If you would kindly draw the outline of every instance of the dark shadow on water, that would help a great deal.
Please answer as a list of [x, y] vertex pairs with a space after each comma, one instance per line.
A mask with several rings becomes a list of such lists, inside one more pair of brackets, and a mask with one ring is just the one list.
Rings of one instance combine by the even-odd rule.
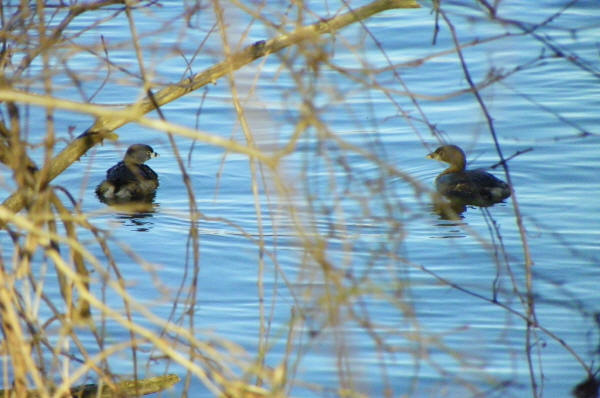
[[597, 374], [590, 374], [587, 379], [586, 379], [575, 386], [572, 391], [572, 395], [577, 398], [596, 398], [599, 396], [600, 386], [600, 381], [598, 378]]

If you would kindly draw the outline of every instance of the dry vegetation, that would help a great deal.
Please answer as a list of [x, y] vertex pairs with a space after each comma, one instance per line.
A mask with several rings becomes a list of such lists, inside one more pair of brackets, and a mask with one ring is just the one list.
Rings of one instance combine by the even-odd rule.
[[[395, 95], [368, 78], [382, 70], [343, 69], [329, 59], [328, 46], [340, 29], [391, 9], [417, 7], [409, 0], [377, 0], [359, 8], [343, 3], [325, 19], [303, 2], [290, 2], [281, 13], [267, 14], [260, 5], [235, 1], [185, 2], [185, 10], [171, 23], [195, 29], [198, 16], [215, 24], [203, 30], [207, 39], [219, 38], [222, 54], [212, 54], [221, 60], [208, 69], [167, 84], [151, 74], [152, 66], [144, 63], [144, 38], [175, 28], [170, 25], [157, 26], [155, 31], [139, 33], [135, 15], [156, 12], [169, 5], [151, 1], [110, 0], [79, 2], [3, 2], [0, 63], [1, 83], [0, 157], [3, 184], [14, 189], [0, 206], [1, 237], [4, 241], [0, 260], [1, 386], [21, 397], [34, 389], [39, 396], [61, 395], [77, 384], [92, 383], [135, 395], [153, 391], [139, 385], [123, 386], [107, 359], [127, 355], [131, 364], [129, 376], [133, 381], [155, 374], [147, 365], [138, 363], [139, 349], [152, 350], [155, 359], [176, 364], [186, 370], [180, 391], [193, 395], [188, 389], [199, 381], [216, 396], [285, 396], [297, 385], [322, 395], [361, 396], [351, 374], [351, 354], [340, 331], [348, 320], [365, 330], [381, 353], [405, 350], [436, 367], [422, 346], [433, 346], [451, 356], [453, 349], [426, 335], [419, 335], [419, 322], [410, 300], [410, 290], [397, 274], [388, 285], [348, 272], [327, 255], [330, 237], [348, 236], [341, 208], [319, 208], [320, 195], [338, 194], [342, 189], [320, 194], [308, 182], [304, 190], [309, 219], [299, 212], [295, 191], [281, 166], [307, 131], [348, 156], [324, 155], [324, 169], [354, 171], [347, 156], [364, 158], [381, 170], [380, 181], [351, 180], [361, 186], [347, 194], [360, 202], [362, 189], [391, 210], [397, 204], [385, 194], [385, 179], [397, 178], [409, 183], [418, 201], [428, 201], [427, 189], [411, 176], [379, 157], [378, 148], [359, 147], [332, 131], [317, 110], [314, 81], [324, 67], [360, 84], [384, 92], [392, 103]], [[248, 236], [258, 248], [257, 266], [261, 337], [257, 352], [246, 352], [234, 342], [200, 331], [189, 317], [161, 319], [134, 298], [112, 252], [109, 232], [93, 224], [69, 189], [53, 184], [53, 180], [102, 141], [118, 139], [114, 131], [130, 122], [162, 132], [171, 144], [189, 197], [189, 243], [194, 272], [198, 272], [200, 251], [197, 223], [204, 218], [174, 137], [179, 136], [246, 156], [253, 180], [247, 182], [254, 194], [258, 237]], [[248, 124], [245, 107], [232, 72], [274, 56], [294, 81], [302, 105], [301, 116], [286, 144], [273, 150], [263, 150]], [[319, 290], [294, 293], [313, 296], [309, 303], [319, 309], [295, 305], [286, 332], [270, 330], [270, 309], [264, 301], [264, 261], [277, 265], [277, 253], [262, 234], [264, 189], [284, 205], [305, 258], [299, 279], [307, 284], [318, 279], [322, 284]], [[243, 139], [233, 140], [166, 119], [160, 108], [217, 81], [228, 84]], [[588, 363], [536, 319], [530, 256], [517, 196], [511, 198], [522, 240], [525, 286], [513, 286], [517, 302], [507, 306], [492, 297], [477, 297], [527, 323], [527, 345], [533, 397], [540, 395], [533, 341], [541, 334], [562, 344], [590, 377], [594, 374]], [[295, 375], [303, 354], [296, 346], [309, 328], [308, 335], [330, 332], [335, 335], [339, 380], [338, 387], [306, 385]], [[495, 133], [494, 121], [478, 91], [558, 54], [551, 41], [546, 42], [548, 53], [511, 70], [499, 70], [482, 81], [473, 81], [461, 50], [481, 43], [461, 43], [455, 34], [455, 49], [469, 87], [451, 95], [474, 94], [486, 118], [500, 159], [505, 158]], [[371, 297], [390, 304], [416, 332], [402, 334], [374, 327], [366, 305]], [[252, 24], [262, 24], [272, 36], [243, 47], [244, 37], [232, 39], [227, 33], [228, 7], [253, 18]], [[121, 75], [129, 75], [145, 95], [139, 101], [117, 108], [95, 104], [94, 96], [109, 86], [127, 85]], [[81, 41], [80, 37], [116, 20], [131, 33], [128, 44], [100, 36]], [[56, 118], [79, 113], [95, 120], [88, 129], [70, 134], [55, 129]], [[481, 18], [491, 23], [510, 24], [524, 35], [536, 35], [535, 27], [519, 25], [517, 21], [495, 21], [494, 5], [478, 1]], [[427, 5], [435, 17], [434, 33], [440, 26], [456, 34], [452, 20], [443, 10], [444, 1]], [[265, 366], [272, 339], [286, 341], [287, 351], [278, 366]], [[377, 256], [418, 270], [422, 267], [397, 257], [398, 247], [390, 243]], [[61, 98], [55, 85], [56, 78], [65, 79], [80, 91], [81, 98]], [[93, 70], [78, 71], [69, 69], [69, 58], [81, 54], [91, 57]], [[124, 67], [114, 60], [113, 53], [124, 49], [136, 54], [137, 65]], [[402, 245], [403, 226], [388, 218], [388, 239]], [[465, 385], [476, 397], [487, 394], [458, 375], [447, 375], [449, 381]], [[106, 323], [126, 331], [130, 339], [119, 341], [110, 338]], [[437, 128], [421, 114], [423, 130], [441, 141]], [[501, 240], [494, 241], [498, 262], [508, 267]], [[332, 217], [329, 236], [316, 226], [323, 216]], [[109, 307], [105, 292], [122, 300], [122, 310]], [[45, 125], [29, 125], [30, 114], [43, 112]], [[194, 314], [194, 293], [182, 302], [187, 314]], [[436, 52], [414, 61], [413, 65], [425, 64], [443, 52]], [[407, 341], [399, 346], [385, 340], [389, 334]], [[204, 48], [200, 41], [197, 54], [182, 54], [192, 62]], [[440, 283], [478, 295], [439, 277]], [[390, 59], [381, 69], [393, 70], [399, 66]], [[96, 82], [97, 92], [89, 92], [84, 82]], [[388, 388], [390, 397], [411, 393]], [[60, 295], [47, 292], [50, 284], [59, 286]], [[575, 57], [571, 58], [574, 67], [587, 68]], [[506, 177], [510, 182], [508, 163], [501, 162]], [[404, 115], [408, 124], [415, 126], [415, 116]], [[381, 383], [390, 383], [383, 365]], [[351, 254], [353, 241], [341, 242]], [[408, 95], [418, 110], [420, 98]], [[493, 220], [489, 221], [493, 236], [498, 234]], [[181, 291], [194, 291], [192, 277], [190, 285]], [[131, 254], [141, 264], [148, 260]], [[176, 381], [169, 375], [165, 386]], [[309, 316], [315, 326], [305, 324]], [[42, 319], [40, 312], [53, 314]]]

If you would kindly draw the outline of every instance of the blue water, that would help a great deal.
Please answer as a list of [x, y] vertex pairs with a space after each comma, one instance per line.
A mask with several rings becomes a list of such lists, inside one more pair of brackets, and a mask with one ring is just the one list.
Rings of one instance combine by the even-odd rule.
[[[253, 176], [247, 157], [187, 138], [175, 136], [201, 215], [195, 226], [189, 218], [189, 200], [173, 150], [165, 133], [130, 124], [118, 129], [119, 140], [94, 148], [53, 182], [68, 189], [94, 224], [110, 232], [109, 246], [129, 292], [140, 304], [133, 319], [157, 333], [161, 329], [145, 317], [144, 310], [189, 330], [189, 301], [194, 301], [192, 334], [203, 343], [220, 337], [247, 349], [246, 361], [255, 358], [259, 344], [261, 315], [268, 330], [266, 364], [275, 367], [286, 361], [294, 396], [333, 396], [340, 386], [372, 396], [439, 396], [533, 396], [526, 359], [525, 322], [504, 307], [526, 314], [518, 295], [525, 296], [524, 253], [512, 199], [488, 209], [492, 220], [479, 208], [468, 208], [460, 221], [443, 220], [431, 207], [430, 188], [443, 166], [424, 157], [443, 140], [463, 146], [473, 167], [487, 167], [499, 161], [486, 120], [467, 84], [448, 29], [442, 22], [436, 45], [432, 45], [434, 15], [426, 3], [422, 9], [386, 11], [323, 40], [327, 60], [356, 79], [323, 65], [316, 79], [307, 75], [303, 57], [296, 49], [282, 51], [298, 80], [275, 54], [235, 72], [235, 80], [256, 146], [268, 152], [287, 143], [302, 115], [302, 100], [311, 99], [328, 131], [308, 128], [298, 141], [293, 153], [283, 159], [275, 173], [264, 166]], [[481, 91], [505, 157], [532, 148], [508, 162], [532, 260], [537, 322], [574, 350], [589, 366], [597, 357], [599, 327], [591, 316], [599, 311], [600, 203], [598, 110], [600, 106], [598, 43], [600, 10], [593, 1], [580, 1], [539, 31], [540, 40], [524, 35], [515, 25], [490, 22], [471, 2], [443, 1], [462, 43], [493, 37], [497, 39], [463, 49], [472, 80], [478, 85], [492, 75], [509, 74]], [[106, 67], [85, 50], [67, 55], [69, 68], [85, 75], [81, 88], [94, 103], [120, 105], [141, 97], [142, 85], [124, 14], [111, 19], [115, 9], [81, 15], [66, 34], [74, 34], [102, 16], [108, 20], [73, 39], [81, 46], [96, 45], [103, 34], [114, 66], [105, 85]], [[148, 73], [158, 85], [177, 81], [191, 73], [181, 54], [190, 60], [215, 22], [210, 7], [184, 24], [180, 2], [161, 2], [161, 6], [134, 12]], [[147, 142], [161, 155], [148, 163], [161, 177], [153, 212], [127, 216], [98, 202], [93, 194], [106, 169], [120, 159], [129, 144]], [[245, 144], [225, 77], [164, 107], [167, 120]], [[564, 396], [587, 375], [574, 356], [541, 329], [533, 329], [532, 360], [540, 397]], [[273, 32], [228, 4], [229, 40], [245, 45], [268, 37]], [[564, 2], [543, 0], [534, 6], [502, 1], [499, 16], [534, 24], [557, 12]], [[147, 343], [137, 357], [141, 374], [186, 373], [184, 368], [165, 359], [151, 360], [161, 354]], [[213, 32], [189, 67], [194, 74], [222, 59], [222, 45], [217, 31]], [[57, 135], [66, 141], [88, 128], [92, 118], [57, 110]], [[59, 67], [54, 79], [56, 95], [77, 101], [83, 98]], [[44, 113], [33, 107], [28, 124], [30, 138], [38, 143], [44, 135]], [[123, 302], [112, 288], [104, 285], [97, 270], [94, 293], [106, 292], [105, 303], [123, 312]], [[118, 374], [133, 374], [130, 349], [111, 360], [111, 370]], [[115, 321], [107, 321], [108, 343], [126, 342], [130, 334]], [[272, 3], [260, 11], [275, 22], [286, 12], [287, 3]], [[333, 16], [339, 5], [313, 2], [306, 5], [319, 16]], [[325, 249], [325, 261], [338, 272], [331, 275], [309, 253], [321, 243]], [[84, 230], [81, 237], [106, 268], [106, 257]], [[0, 183], [7, 197], [14, 187], [9, 170], [1, 168]], [[541, 38], [577, 58], [551, 57]], [[213, 396], [196, 377], [189, 387], [194, 396]], [[60, 301], [50, 267], [46, 277], [46, 292]], [[2, 232], [2, 257], [10, 264], [13, 246]], [[190, 233], [197, 230], [200, 256], [195, 267]], [[396, 175], [359, 151], [365, 151], [404, 174]], [[98, 350], [93, 338], [81, 336], [91, 353]], [[291, 310], [298, 314], [290, 338]], [[253, 177], [260, 188], [257, 198], [252, 193]], [[32, 150], [32, 158], [41, 163], [41, 152]], [[372, 74], [361, 73], [362, 67], [379, 71]], [[186, 357], [189, 349], [173, 343]], [[341, 147], [332, 136], [354, 147]], [[496, 295], [500, 305], [492, 301], [497, 274]], [[499, 167], [492, 173], [507, 179]], [[40, 320], [49, 315], [42, 307]], [[277, 180], [287, 188], [279, 192]], [[417, 107], [407, 92], [415, 94]]]

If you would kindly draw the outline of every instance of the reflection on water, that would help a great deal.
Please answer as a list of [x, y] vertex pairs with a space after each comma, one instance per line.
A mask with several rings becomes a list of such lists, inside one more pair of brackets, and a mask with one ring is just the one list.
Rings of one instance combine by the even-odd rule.
[[469, 236], [462, 227], [468, 224], [464, 223], [466, 222], [458, 221], [443, 220], [435, 224], [436, 227], [444, 228], [442, 234], [432, 235], [430, 238], [443, 239], [465, 238]]
[[134, 230], [141, 232], [146, 232], [152, 229], [154, 225], [154, 214], [159, 208], [159, 203], [135, 202], [131, 202], [124, 204], [114, 204], [109, 207], [114, 210], [115, 210], [117, 219], [122, 222], [124, 226], [133, 227]]
[[444, 197], [438, 195], [434, 197], [431, 208], [433, 213], [439, 216], [443, 220], [450, 220], [459, 221], [465, 218], [464, 212], [465, 214], [468, 208], [475, 209], [481, 209], [486, 210], [498, 203], [506, 203], [504, 202], [499, 202], [491, 203], [485, 206], [479, 206], [454, 198], [449, 200]]
[[453, 220], [458, 221], [463, 219], [464, 217], [463, 213], [465, 212], [467, 207], [465, 203], [458, 201], [450, 201], [446, 200], [440, 196], [436, 196], [433, 200], [432, 207], [432, 211], [436, 214], [443, 220]]

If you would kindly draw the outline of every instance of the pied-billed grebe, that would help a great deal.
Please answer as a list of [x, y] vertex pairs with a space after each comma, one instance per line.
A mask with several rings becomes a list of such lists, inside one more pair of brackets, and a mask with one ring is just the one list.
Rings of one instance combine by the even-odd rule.
[[144, 162], [159, 155], [150, 146], [143, 144], [134, 144], [129, 147], [124, 157], [123, 161], [121, 161], [107, 170], [106, 179], [96, 187], [96, 194], [101, 201], [109, 203], [117, 202], [140, 201], [151, 201], [154, 197], [157, 188], [159, 184], [157, 174], [148, 166], [144, 164]]
[[480, 206], [489, 206], [499, 202], [509, 197], [511, 193], [510, 188], [507, 184], [484, 170], [466, 170], [466, 158], [464, 153], [461, 148], [455, 145], [445, 145], [439, 147], [433, 152], [426, 157], [448, 163], [451, 165], [439, 175], [435, 180], [437, 192], [452, 200], [459, 201], [465, 204]]

